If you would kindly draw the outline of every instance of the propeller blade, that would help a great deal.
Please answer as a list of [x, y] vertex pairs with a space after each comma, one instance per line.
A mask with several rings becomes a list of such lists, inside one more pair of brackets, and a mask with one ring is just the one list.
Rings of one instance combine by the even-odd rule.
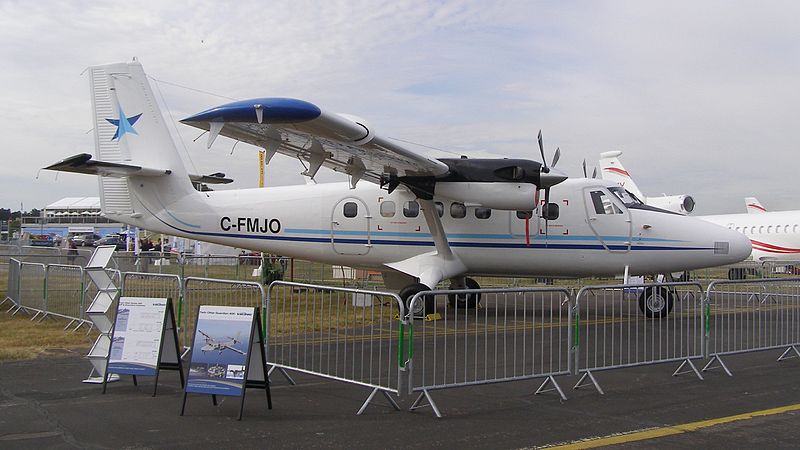
[[582, 163], [583, 175], [584, 173], [584, 178], [588, 178], [586, 166], [586, 160], [584, 159]]
[[539, 130], [538, 137], [538, 144], [539, 146], [542, 159], [542, 165], [543, 163], [542, 170], [543, 172], [547, 173], [548, 169], [545, 156], [543, 147], [542, 132], [543, 131]]
[[597, 168], [595, 167], [593, 171], [592, 176], [593, 179], [597, 178]]
[[560, 146], [555, 152], [552, 162], [550, 167], [555, 167], [557, 164], [560, 158]]

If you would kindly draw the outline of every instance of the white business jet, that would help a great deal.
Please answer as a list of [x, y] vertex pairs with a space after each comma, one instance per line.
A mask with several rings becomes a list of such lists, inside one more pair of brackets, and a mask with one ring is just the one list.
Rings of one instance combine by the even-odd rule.
[[[755, 197], [749, 197], [744, 199], [747, 207], [747, 213], [735, 214], [695, 216], [699, 219], [723, 226], [741, 233], [748, 237], [752, 244], [752, 259], [758, 262], [771, 261], [800, 261], [800, 211], [767, 211]], [[622, 165], [618, 158], [621, 152], [607, 152], [601, 154], [600, 164], [603, 178], [617, 181], [628, 190], [632, 187], [639, 192], [629, 173]], [[727, 276], [732, 279], [738, 279], [746, 277], [748, 271], [744, 268], [731, 268]], [[665, 196], [664, 199], [678, 199], [685, 196]], [[648, 200], [655, 198], [647, 196]]]
[[685, 215], [692, 212], [695, 206], [695, 201], [690, 195], [666, 195], [650, 197], [644, 195], [633, 180], [630, 174], [623, 166], [618, 158], [623, 153], [620, 151], [610, 151], [601, 153], [599, 162], [601, 177], [605, 180], [615, 182], [637, 197], [647, 205]]
[[[572, 179], [543, 163], [521, 159], [435, 159], [418, 154], [379, 134], [361, 118], [331, 113], [305, 101], [283, 98], [262, 98], [225, 104], [184, 119], [183, 123], [207, 131], [209, 147], [221, 135], [264, 148], [269, 159], [277, 152], [300, 160], [306, 167], [304, 174], [312, 179], [323, 166], [349, 175], [349, 182], [203, 192], [195, 190], [189, 180], [214, 180], [186, 172], [142, 67], [137, 61], [90, 68], [96, 155], [82, 154], [60, 161], [46, 169], [99, 175], [102, 208], [106, 217], [156, 232], [316, 261], [381, 270], [387, 289], [397, 289], [405, 300], [448, 279], [453, 287], [479, 288], [472, 275], [531, 276], [576, 276], [663, 273], [739, 262], [750, 253], [750, 242], [739, 233], [691, 218], [647, 208], [612, 182], [590, 179]], [[671, 306], [671, 298], [655, 298], [642, 308], [649, 315], [665, 316]], [[450, 299], [469, 308], [477, 305], [480, 297], [475, 294]], [[651, 297], [664, 296], [666, 291], [659, 289]]]

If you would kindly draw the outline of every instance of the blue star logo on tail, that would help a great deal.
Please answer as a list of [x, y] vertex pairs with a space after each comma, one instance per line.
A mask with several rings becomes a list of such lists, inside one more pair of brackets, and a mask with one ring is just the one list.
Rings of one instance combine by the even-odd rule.
[[133, 126], [141, 116], [141, 113], [127, 118], [120, 105], [119, 110], [119, 119], [105, 119], [110, 123], [116, 126], [117, 130], [111, 140], [117, 140], [122, 138], [127, 133], [138, 135], [138, 132], [133, 127]]

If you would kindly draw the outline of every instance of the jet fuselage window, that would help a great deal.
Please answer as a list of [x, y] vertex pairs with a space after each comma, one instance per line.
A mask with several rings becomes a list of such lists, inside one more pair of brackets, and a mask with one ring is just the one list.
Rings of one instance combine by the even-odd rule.
[[453, 202], [450, 207], [450, 214], [452, 218], [460, 219], [466, 217], [466, 208], [464, 204], [457, 202]]
[[435, 206], [439, 217], [443, 217], [444, 213], [444, 204], [441, 202], [435, 202]]
[[357, 216], [358, 212], [358, 208], [357, 203], [353, 202], [346, 202], [343, 207], [343, 215], [348, 218], [352, 218]]
[[478, 219], [489, 219], [491, 216], [491, 209], [489, 208], [476, 208], [475, 211], [475, 217]]
[[516, 211], [516, 215], [518, 219], [522, 219], [522, 220], [526, 219], [530, 219], [532, 216], [532, 211]]
[[418, 216], [420, 207], [416, 201], [407, 201], [403, 209], [403, 215], [409, 218], [413, 218]]
[[395, 203], [392, 201], [383, 201], [380, 206], [380, 212], [381, 216], [389, 218], [394, 217], [395, 213]]

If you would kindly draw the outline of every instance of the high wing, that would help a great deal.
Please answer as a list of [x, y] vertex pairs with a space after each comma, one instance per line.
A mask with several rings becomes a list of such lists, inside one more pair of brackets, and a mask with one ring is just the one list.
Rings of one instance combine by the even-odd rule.
[[198, 330], [199, 333], [203, 335], [206, 339], [213, 340], [213, 338], [200, 330]]
[[182, 120], [185, 124], [209, 131], [208, 148], [221, 135], [266, 149], [268, 162], [276, 152], [303, 160], [308, 164], [305, 175], [313, 178], [322, 166], [350, 175], [352, 187], [361, 179], [380, 184], [387, 176], [402, 177], [438, 177], [449, 173], [448, 164], [416, 153], [392, 141], [377, 135], [365, 121], [356, 117], [327, 112], [308, 102], [286, 98], [259, 98], [226, 104], [202, 112]]
[[228, 349], [233, 351], [242, 355], [245, 355], [245, 352], [244, 352], [229, 345], [223, 345], [222, 348]]

